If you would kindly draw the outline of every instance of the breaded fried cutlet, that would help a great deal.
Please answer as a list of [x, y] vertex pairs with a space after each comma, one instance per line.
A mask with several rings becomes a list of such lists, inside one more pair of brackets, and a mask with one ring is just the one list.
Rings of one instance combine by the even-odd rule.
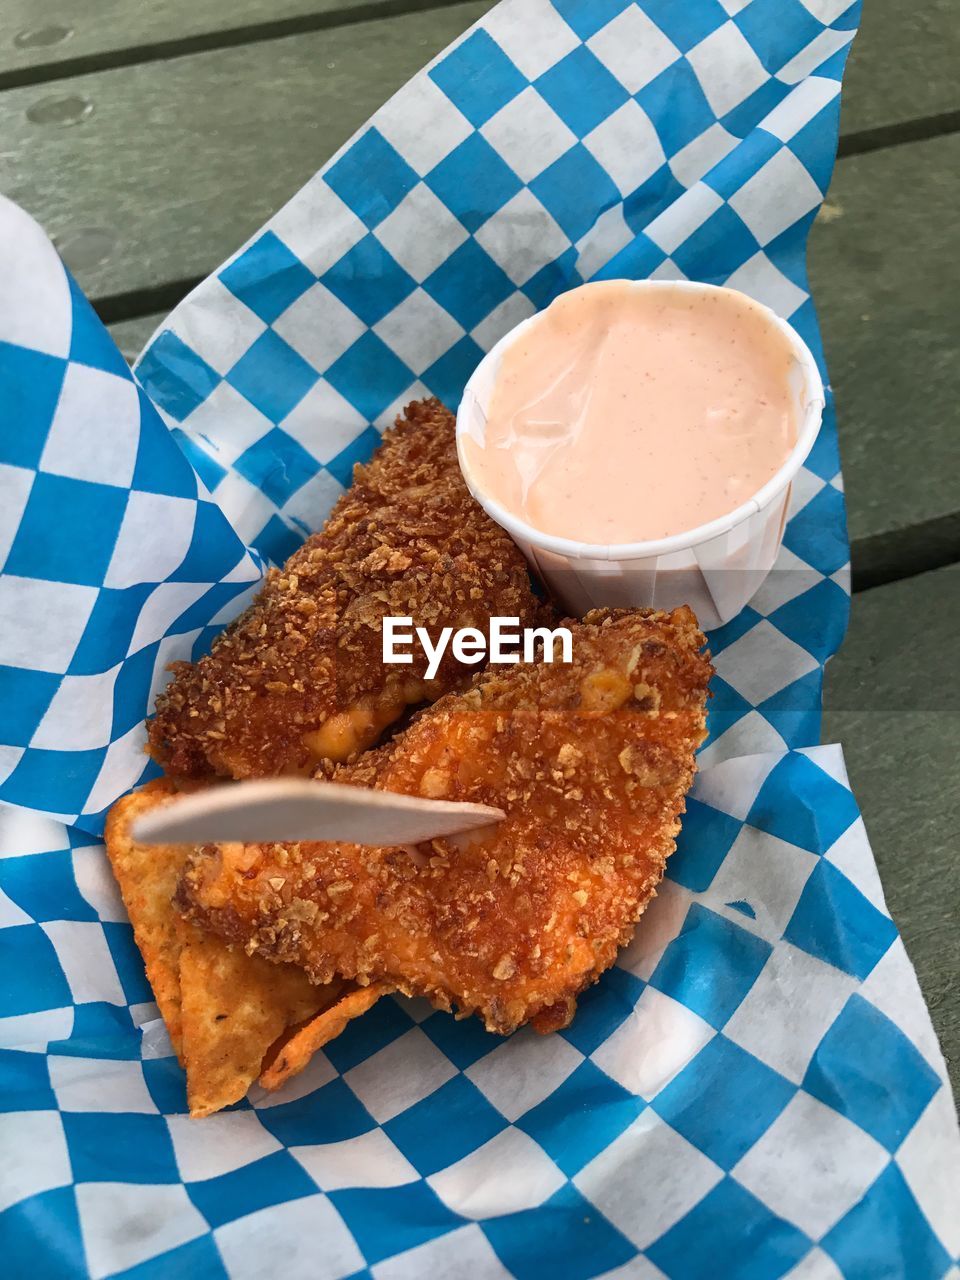
[[298, 963], [319, 984], [340, 976], [363, 984], [385, 982], [407, 994], [427, 996], [437, 1007], [480, 1015], [488, 1029], [505, 1035], [530, 1019], [540, 1031], [568, 1024], [580, 992], [610, 966], [654, 894], [674, 845], [705, 724], [707, 686], [712, 670], [696, 620], [687, 607], [669, 614], [647, 610], [594, 610], [580, 623], [571, 623], [573, 662], [488, 668], [464, 694], [451, 694], [424, 711], [397, 738], [350, 765], [325, 771], [340, 783], [501, 807], [508, 816], [492, 828], [415, 847], [372, 848], [340, 843], [206, 846], [191, 853], [176, 899], [191, 920], [272, 961]]
[[253, 605], [216, 640], [210, 653], [195, 663], [177, 663], [173, 680], [157, 700], [156, 717], [148, 723], [149, 751], [168, 773], [184, 779], [216, 775], [243, 778], [307, 771], [322, 760], [345, 761], [372, 744], [410, 705], [431, 701], [467, 683], [477, 668], [458, 662], [448, 647], [434, 679], [426, 680], [427, 660], [420, 645], [412, 646], [412, 664], [383, 665], [382, 626], [384, 616], [410, 617], [436, 641], [443, 626], [486, 628], [491, 616], [518, 617], [522, 628], [533, 624], [539, 609], [521, 552], [468, 493], [457, 462], [453, 416], [436, 400], [410, 404], [367, 465], [355, 467], [353, 485], [338, 501], [323, 529], [308, 539], [283, 568], [272, 570]]

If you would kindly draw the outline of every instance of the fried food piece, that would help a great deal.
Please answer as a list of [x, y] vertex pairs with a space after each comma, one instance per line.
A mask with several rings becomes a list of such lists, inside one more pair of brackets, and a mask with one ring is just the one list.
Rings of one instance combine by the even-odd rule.
[[188, 1101], [191, 1115], [203, 1116], [239, 1100], [260, 1072], [262, 1064], [287, 1029], [305, 1030], [302, 1024], [338, 999], [344, 984], [339, 981], [323, 986], [314, 985], [302, 969], [268, 962], [182, 921], [171, 901], [188, 852], [186, 845], [147, 846], [131, 840], [130, 827], [135, 818], [176, 794], [169, 779], [159, 779], [116, 802], [108, 816], [105, 839], [108, 857], [114, 869], [156, 999], [178, 1057], [186, 1072]]
[[668, 614], [645, 610], [596, 610], [572, 625], [573, 662], [490, 668], [463, 695], [450, 695], [420, 714], [400, 736], [352, 765], [328, 771], [339, 782], [502, 807], [508, 816], [493, 828], [416, 847], [370, 848], [338, 843], [204, 846], [191, 857], [177, 897], [192, 919], [270, 960], [300, 963], [320, 983], [338, 975], [365, 983], [387, 981], [406, 994], [427, 996], [437, 1007], [479, 1014], [489, 1030], [505, 1034], [530, 1020], [543, 1031], [569, 1023], [578, 994], [610, 965], [654, 893], [672, 852], [704, 727], [707, 684], [712, 671], [694, 615], [685, 607]]
[[221, 775], [244, 778], [307, 770], [322, 760], [344, 761], [367, 747], [411, 705], [431, 700], [466, 684], [477, 668], [458, 663], [448, 649], [433, 680], [425, 680], [427, 661], [419, 644], [413, 647], [411, 664], [383, 665], [382, 621], [385, 616], [410, 617], [436, 640], [443, 626], [486, 628], [490, 616], [519, 617], [521, 627], [534, 624], [538, 609], [523, 557], [512, 541], [469, 495], [457, 463], [453, 416], [435, 400], [411, 403], [369, 463], [355, 468], [352, 488], [338, 501], [322, 531], [310, 537], [281, 570], [272, 570], [254, 604], [217, 639], [210, 653], [195, 663], [174, 663], [174, 679], [157, 700], [156, 716], [148, 725], [151, 755], [171, 774], [182, 777]]
[[183, 1064], [180, 969], [181, 937], [178, 928], [178, 918], [170, 905], [186, 858], [183, 846], [149, 846], [138, 844], [130, 838], [130, 827], [134, 820], [174, 793], [174, 786], [166, 779], [157, 779], [117, 801], [107, 817], [104, 839], [107, 853], [144, 962], [146, 974], [177, 1057]]
[[[315, 1022], [317, 1013], [336, 1001], [343, 984], [338, 982], [319, 987], [311, 983], [304, 971], [289, 965], [276, 965], [224, 944], [223, 940], [178, 920], [182, 935], [180, 978], [182, 994], [182, 1041], [190, 1115], [203, 1117], [240, 1100], [260, 1074], [266, 1056], [285, 1031], [308, 1019]], [[306, 1060], [289, 1072], [287, 1078], [306, 1065]]]
[[384, 995], [393, 990], [389, 983], [377, 982], [365, 987], [356, 987], [342, 995], [340, 999], [290, 1035], [278, 1046], [265, 1063], [259, 1081], [260, 1085], [269, 1090], [276, 1090], [306, 1067], [316, 1051], [343, 1032], [350, 1021], [366, 1012]]

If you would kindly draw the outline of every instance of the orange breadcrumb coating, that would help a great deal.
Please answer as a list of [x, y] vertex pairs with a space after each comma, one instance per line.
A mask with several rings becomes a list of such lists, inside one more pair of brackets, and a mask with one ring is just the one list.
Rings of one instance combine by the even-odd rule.
[[476, 667], [459, 664], [448, 648], [434, 680], [424, 680], [427, 663], [419, 644], [412, 647], [413, 665], [382, 664], [382, 618], [408, 615], [436, 641], [442, 626], [486, 628], [491, 615], [518, 616], [521, 627], [535, 624], [538, 609], [521, 552], [468, 493], [457, 463], [453, 416], [436, 400], [410, 404], [368, 464], [355, 467], [353, 486], [336, 504], [326, 524], [280, 569], [272, 570], [254, 604], [216, 640], [211, 652], [196, 663], [176, 663], [174, 679], [158, 699], [155, 718], [148, 724], [150, 753], [169, 773], [183, 778], [217, 774], [240, 778], [307, 770], [323, 759], [346, 760], [369, 745], [412, 704], [431, 700], [466, 684]]
[[331, 843], [207, 846], [193, 852], [178, 891], [177, 904], [196, 922], [274, 961], [293, 961], [320, 984], [340, 975], [364, 984], [385, 980], [407, 994], [427, 996], [437, 1007], [480, 1014], [489, 1030], [505, 1034], [531, 1019], [541, 1031], [567, 1024], [578, 994], [612, 963], [656, 889], [677, 833], [704, 728], [707, 685], [712, 670], [693, 613], [684, 607], [667, 614], [646, 610], [596, 610], [572, 624], [574, 662], [489, 668], [465, 694], [452, 694], [420, 714], [402, 734], [356, 763], [326, 772], [340, 782], [413, 794], [486, 803], [505, 809], [505, 821], [471, 835], [418, 846], [377, 848]]

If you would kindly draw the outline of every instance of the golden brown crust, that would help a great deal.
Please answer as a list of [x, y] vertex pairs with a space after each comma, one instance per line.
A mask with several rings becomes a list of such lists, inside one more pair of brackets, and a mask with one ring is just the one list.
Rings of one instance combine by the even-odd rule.
[[[341, 994], [342, 982], [317, 987], [300, 967], [274, 964], [203, 932], [181, 919], [171, 902], [189, 850], [183, 845], [146, 845], [132, 839], [133, 821], [173, 798], [177, 789], [169, 779], [157, 779], [117, 801], [108, 815], [105, 834], [106, 847], [158, 1005], [178, 1057], [185, 1070], [190, 1114], [201, 1117], [241, 1099], [273, 1048], [284, 1043], [284, 1033], [293, 1027], [297, 1034]], [[309, 1060], [302, 1052], [298, 1060], [291, 1061], [287, 1074], [292, 1075]]]
[[[208, 1115], [242, 1099], [276, 1043], [290, 1027], [297, 1027], [338, 998], [339, 983], [321, 987], [312, 984], [303, 970], [293, 966], [272, 964], [224, 944], [223, 939], [205, 933], [177, 918], [172, 905], [168, 904], [170, 916], [176, 919], [181, 935], [180, 970], [183, 1060], [190, 1113], [194, 1118]], [[303, 1058], [288, 1074], [304, 1067], [309, 1058]]]
[[441, 839], [414, 849], [325, 844], [224, 846], [194, 851], [177, 899], [193, 920], [274, 961], [293, 961], [320, 983], [339, 975], [363, 984], [386, 980], [408, 994], [425, 995], [439, 1007], [479, 1013], [490, 1030], [507, 1033], [531, 1018], [544, 1031], [569, 1022], [578, 993], [612, 963], [659, 884], [694, 772], [694, 752], [703, 738], [709, 663], [694, 616], [685, 608], [666, 614], [645, 610], [595, 610], [581, 623], [571, 623], [574, 662], [491, 668], [464, 695], [451, 694], [420, 714], [394, 741], [329, 774], [343, 783], [498, 805], [508, 816], [497, 826], [456, 841]]
[[[272, 570], [254, 604], [217, 639], [210, 653], [195, 664], [177, 663], [173, 681], [158, 699], [155, 718], [148, 725], [151, 755], [171, 774], [183, 777], [217, 774], [241, 778], [303, 770], [323, 756], [342, 760], [369, 745], [408, 705], [433, 699], [465, 683], [477, 668], [458, 664], [448, 650], [433, 681], [424, 682], [426, 659], [416, 645], [413, 665], [385, 666], [382, 661], [382, 618], [409, 615], [435, 639], [442, 626], [484, 628], [492, 615], [520, 617], [522, 627], [533, 623], [537, 610], [523, 558], [507, 534], [491, 521], [468, 493], [457, 464], [453, 416], [434, 400], [410, 404], [368, 464], [355, 468], [353, 486], [337, 503], [322, 531], [310, 537], [281, 570]], [[327, 732], [303, 741], [325, 725]], [[343, 712], [350, 722], [334, 720]]]
[[392, 990], [390, 983], [375, 983], [365, 987], [354, 987], [345, 991], [338, 1000], [310, 1019], [277, 1044], [264, 1063], [259, 1082], [262, 1087], [272, 1091], [280, 1088], [291, 1078], [303, 1070], [317, 1051], [343, 1032], [350, 1021], [363, 1015], [381, 998]]
[[186, 852], [183, 846], [146, 846], [133, 841], [130, 832], [133, 822], [175, 794], [175, 787], [169, 779], [158, 777], [136, 791], [121, 797], [112, 807], [107, 817], [104, 836], [105, 848], [134, 931], [134, 938], [143, 957], [146, 974], [178, 1059], [183, 1060], [182, 1029], [182, 997], [179, 971], [182, 940], [177, 917], [171, 906], [171, 900], [184, 865]]

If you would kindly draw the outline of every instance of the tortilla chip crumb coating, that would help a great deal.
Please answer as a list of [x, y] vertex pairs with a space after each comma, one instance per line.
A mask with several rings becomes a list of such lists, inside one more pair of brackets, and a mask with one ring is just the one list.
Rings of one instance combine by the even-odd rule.
[[488, 1029], [505, 1035], [529, 1020], [544, 1032], [570, 1022], [578, 994], [612, 964], [660, 883], [695, 771], [695, 752], [705, 735], [705, 702], [712, 669], [692, 611], [682, 607], [669, 614], [647, 610], [595, 609], [581, 623], [571, 622], [574, 662], [491, 667], [464, 694], [451, 694], [424, 711], [395, 739], [350, 765], [325, 770], [337, 781], [399, 792], [498, 805], [508, 816], [493, 828], [417, 846], [373, 848], [337, 843], [206, 846], [191, 853], [177, 899], [194, 921], [272, 961], [301, 964], [318, 983], [340, 976], [362, 985], [386, 981], [407, 995], [426, 996], [439, 1008], [479, 1014]]
[[226, 776], [245, 778], [307, 771], [322, 760], [345, 761], [372, 744], [410, 705], [429, 701], [466, 684], [477, 668], [457, 662], [448, 648], [434, 680], [425, 681], [427, 663], [420, 645], [413, 646], [413, 664], [382, 664], [382, 619], [386, 616], [410, 617], [436, 640], [442, 626], [486, 628], [490, 616], [519, 617], [521, 627], [535, 624], [539, 610], [521, 552], [468, 493], [457, 462], [453, 416], [436, 400], [410, 403], [369, 463], [355, 467], [353, 485], [337, 502], [323, 530], [309, 538], [282, 569], [271, 570], [254, 604], [216, 640], [210, 653], [195, 663], [174, 663], [175, 678], [157, 700], [156, 717], [147, 725], [151, 755], [172, 775], [181, 777]]

